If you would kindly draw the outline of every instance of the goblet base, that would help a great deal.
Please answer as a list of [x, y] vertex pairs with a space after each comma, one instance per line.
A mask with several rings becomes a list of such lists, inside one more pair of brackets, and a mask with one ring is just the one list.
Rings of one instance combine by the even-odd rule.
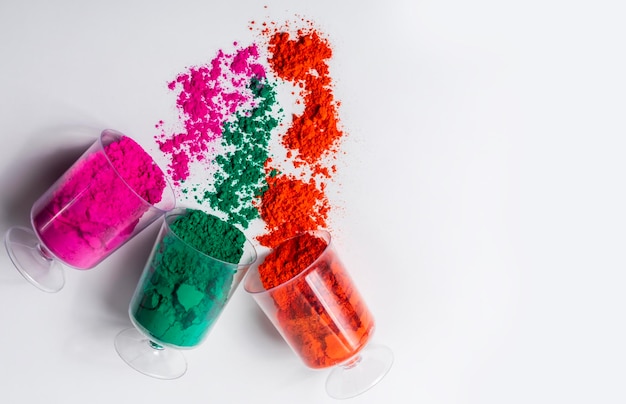
[[59, 263], [44, 249], [34, 231], [28, 228], [19, 226], [15, 226], [8, 230], [5, 237], [5, 245], [10, 258], [13, 263], [20, 273], [33, 285], [44, 291], [52, 293], [57, 292], [63, 288], [65, 281], [63, 269]]
[[364, 347], [357, 355], [348, 361], [332, 369], [326, 381], [326, 392], [332, 397], [338, 399], [347, 399], [360, 395], [371, 388], [383, 379], [390, 369], [394, 360], [392, 351], [388, 347], [381, 345]]
[[175, 379], [185, 375], [187, 368], [187, 362], [182, 352], [174, 349], [163, 347], [152, 341], [135, 328], [129, 328], [120, 332], [116, 337], [114, 342], [116, 350], [122, 359], [130, 366], [141, 373], [159, 379]]

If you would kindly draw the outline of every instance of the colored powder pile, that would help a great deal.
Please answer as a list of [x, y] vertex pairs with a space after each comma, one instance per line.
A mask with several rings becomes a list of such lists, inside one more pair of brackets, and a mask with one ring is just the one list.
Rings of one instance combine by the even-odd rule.
[[323, 191], [319, 189], [313, 180], [304, 181], [293, 176], [280, 175], [268, 178], [268, 188], [262, 196], [262, 202], [259, 208], [266, 227], [272, 230], [270, 232], [257, 236], [257, 240], [263, 245], [272, 247], [282, 241], [302, 232], [326, 227], [326, 219], [330, 209], [330, 205]]
[[297, 36], [293, 39], [288, 32], [278, 32], [272, 35], [269, 41], [269, 49], [272, 55], [269, 61], [272, 68], [278, 77], [298, 84], [303, 87], [302, 94], [304, 101], [304, 110], [301, 115], [294, 115], [292, 124], [282, 139], [284, 145], [295, 154], [294, 158], [301, 164], [305, 163], [312, 166], [314, 173], [329, 176], [328, 168], [322, 163], [323, 157], [337, 151], [339, 139], [344, 135], [338, 126], [338, 116], [337, 107], [332, 90], [332, 83], [327, 62], [332, 56], [332, 50], [327, 40], [321, 38], [316, 30], [309, 32], [299, 31]]
[[[190, 198], [204, 209], [208, 209], [230, 223], [247, 230], [253, 221], [260, 218], [265, 228], [255, 237], [262, 246], [271, 247], [302, 231], [327, 228], [331, 206], [326, 192], [328, 183], [336, 172], [336, 157], [345, 134], [340, 128], [338, 113], [339, 102], [335, 100], [329, 63], [333, 53], [329, 41], [308, 21], [302, 20], [308, 28], [293, 29], [288, 25], [281, 27], [265, 24], [259, 32], [263, 45], [254, 44], [229, 53], [220, 50], [208, 65], [189, 69], [170, 83], [170, 89], [178, 91], [177, 105], [184, 130], [167, 135], [161, 124], [162, 133], [156, 137], [161, 150], [169, 159], [169, 173], [184, 198]], [[298, 102], [302, 102], [302, 112], [292, 115], [291, 120], [282, 127], [282, 109], [276, 99], [279, 87], [298, 88]], [[189, 169], [194, 161], [203, 163], [199, 170]], [[205, 175], [201, 180], [190, 177], [192, 173]]]
[[309, 233], [305, 233], [282, 243], [270, 252], [258, 269], [259, 275], [264, 288], [268, 289], [275, 306], [275, 319], [285, 339], [300, 356], [306, 365], [312, 368], [326, 368], [343, 362], [354, 356], [367, 342], [373, 332], [374, 324], [373, 317], [333, 249], [323, 239]]
[[155, 205], [161, 201], [166, 184], [164, 173], [146, 152], [132, 139], [126, 136], [122, 136], [118, 142], [113, 142], [105, 147], [105, 153], [113, 166], [124, 180], [139, 196], [150, 204]]
[[92, 153], [87, 153], [70, 168], [59, 181], [50, 195], [45, 195], [37, 203], [33, 213], [33, 225], [40, 238], [48, 249], [57, 257], [65, 263], [78, 269], [89, 269], [96, 265], [133, 235], [140, 220], [150, 208], [161, 200], [166, 184], [164, 174], [148, 154], [131, 138], [123, 136], [117, 140]]
[[241, 231], [214, 216], [205, 213], [199, 210], [187, 209], [185, 213], [175, 218], [169, 226], [169, 230], [162, 230], [161, 240], [157, 245], [140, 284], [140, 290], [131, 303], [131, 313], [136, 325], [157, 342], [182, 347], [192, 347], [199, 344], [218, 318], [230, 297], [237, 266], [244, 252], [245, 237]]
[[186, 215], [181, 217], [170, 225], [171, 230], [181, 239], [191, 246], [205, 254], [218, 260], [234, 264], [239, 263], [243, 253], [243, 245], [246, 241], [243, 233], [236, 228], [221, 220], [214, 216], [205, 213], [199, 210], [189, 209]]
[[278, 126], [280, 121], [278, 115], [282, 111], [277, 108], [275, 87], [270, 83], [253, 78], [250, 85], [256, 106], [251, 110], [242, 111], [237, 113], [232, 121], [226, 123], [222, 137], [222, 147], [226, 152], [216, 157], [215, 162], [218, 168], [214, 175], [212, 186], [203, 193], [204, 200], [208, 200], [213, 209], [224, 214], [228, 222], [240, 225], [244, 228], [248, 228], [252, 220], [259, 218], [259, 212], [255, 205], [261, 195], [267, 188], [265, 165], [269, 157], [269, 143], [272, 133]]
[[[265, 78], [265, 69], [259, 62], [259, 53], [255, 44], [245, 48], [240, 48], [233, 54], [228, 54], [220, 50], [217, 55], [209, 64], [190, 68], [184, 73], [179, 74], [174, 81], [169, 83], [169, 89], [178, 91], [177, 105], [183, 125], [182, 132], [166, 134], [161, 121], [157, 126], [163, 131], [156, 138], [159, 148], [169, 159], [168, 172], [175, 186], [179, 186], [190, 177], [190, 165], [195, 162], [205, 163], [205, 168], [210, 166], [214, 156], [218, 153], [216, 145], [222, 135], [224, 124], [239, 108], [246, 105], [250, 106], [253, 97], [249, 87], [252, 78], [261, 79]], [[183, 187], [187, 194], [193, 187]]]
[[289, 173], [281, 168], [281, 162], [269, 161], [267, 165], [268, 188], [261, 197], [258, 207], [266, 227], [265, 233], [258, 236], [257, 240], [264, 246], [272, 247], [302, 231], [327, 227], [331, 204], [326, 194], [326, 184], [337, 170], [334, 163], [344, 132], [339, 128], [338, 109], [339, 103], [334, 100], [333, 84], [329, 71], [328, 61], [332, 56], [332, 49], [328, 41], [313, 27], [298, 30], [293, 37], [291, 33], [265, 27], [262, 32], [268, 39], [268, 48], [271, 54], [268, 62], [278, 78], [300, 87], [304, 106], [304, 111], [300, 115], [293, 114], [291, 126], [281, 138], [281, 143], [288, 151], [287, 158], [294, 167], [307, 169], [298, 173]]

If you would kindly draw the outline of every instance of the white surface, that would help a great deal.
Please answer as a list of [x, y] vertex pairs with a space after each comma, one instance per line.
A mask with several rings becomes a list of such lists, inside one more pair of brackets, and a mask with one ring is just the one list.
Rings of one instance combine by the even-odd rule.
[[[131, 1], [81, 2], [5, 1], [0, 2], [0, 181], [1, 233], [13, 224], [27, 224], [30, 205], [106, 126], [114, 128], [150, 145], [156, 122], [175, 113], [173, 97], [164, 84], [189, 65], [209, 61], [218, 49], [251, 40], [246, 22], [269, 15], [276, 19], [298, 13], [315, 20], [334, 43], [333, 74], [350, 138], [346, 146], [348, 166], [339, 172], [346, 209], [337, 220], [339, 249], [378, 322], [375, 341], [393, 348], [397, 360], [387, 378], [353, 403], [490, 403], [625, 402], [626, 351], [625, 295], [626, 194], [624, 190], [626, 131], [625, 7], [618, 1], [422, 1], [374, 2], [348, 1], [285, 2]], [[251, 298], [239, 290], [203, 346], [188, 352], [189, 373], [174, 382], [147, 378], [128, 367], [114, 352], [113, 337], [129, 324], [127, 306], [157, 230], [154, 225], [90, 272], [67, 271], [67, 284], [59, 294], [45, 294], [22, 280], [4, 251], [0, 256], [0, 402], [141, 403], [331, 403], [324, 391], [325, 372], [307, 370], [262, 317]]]

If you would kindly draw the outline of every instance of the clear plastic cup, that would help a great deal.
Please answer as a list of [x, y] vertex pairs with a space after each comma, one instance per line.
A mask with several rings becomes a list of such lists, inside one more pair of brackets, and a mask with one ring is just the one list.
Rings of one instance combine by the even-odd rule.
[[[383, 345], [369, 346], [375, 327], [374, 318], [338, 256], [331, 242], [330, 232], [320, 230], [299, 235], [282, 243], [261, 260], [258, 266], [250, 270], [244, 281], [244, 288], [251, 295], [285, 340], [306, 366], [313, 369], [333, 368], [327, 379], [326, 390], [333, 397], [342, 399], [356, 396], [371, 388], [385, 376], [393, 362], [393, 355], [390, 349]], [[306, 251], [293, 248], [302, 238], [312, 236], [324, 242], [323, 246], [309, 262], [304, 262], [293, 277], [280, 280], [279, 284], [272, 285], [261, 274], [268, 270], [279, 274], [291, 260], [300, 260]], [[260, 273], [259, 268], [264, 265], [272, 265], [264, 268]], [[287, 249], [286, 244], [292, 245]]]
[[[194, 348], [204, 341], [249, 268], [256, 260], [256, 251], [252, 243], [239, 231], [241, 245], [236, 247], [241, 254], [237, 262], [227, 262], [202, 252], [184, 240], [181, 234], [177, 234], [172, 225], [175, 221], [188, 213], [189, 209], [179, 208], [166, 214], [164, 222], [130, 303], [129, 314], [134, 327], [121, 331], [115, 339], [115, 347], [122, 359], [139, 372], [159, 379], [173, 379], [182, 376], [187, 371], [187, 362], [181, 350]], [[221, 248], [227, 248], [231, 240], [217, 238], [211, 243], [219, 243]], [[204, 237], [206, 229], [196, 228], [198, 237]]]
[[[136, 142], [116, 131], [108, 129], [102, 132], [99, 137], [67, 171], [33, 204], [31, 211], [31, 228], [17, 226], [9, 229], [4, 239], [10, 258], [22, 275], [34, 285], [47, 292], [56, 292], [64, 286], [64, 273], [60, 263], [76, 269], [90, 269], [94, 267], [154, 221], [175, 207], [176, 197], [159, 167]], [[138, 163], [129, 171], [129, 161]], [[154, 175], [160, 173], [160, 177]]]

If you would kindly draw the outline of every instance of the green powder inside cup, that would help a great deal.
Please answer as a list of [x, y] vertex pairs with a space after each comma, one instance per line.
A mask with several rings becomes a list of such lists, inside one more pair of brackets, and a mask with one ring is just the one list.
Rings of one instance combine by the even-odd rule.
[[229, 298], [237, 266], [244, 252], [245, 237], [241, 231], [215, 217], [198, 210], [187, 209], [184, 214], [175, 218], [162, 232], [157, 245], [131, 304], [131, 314], [137, 326], [158, 342], [181, 347], [192, 347], [199, 344], [219, 316]]

